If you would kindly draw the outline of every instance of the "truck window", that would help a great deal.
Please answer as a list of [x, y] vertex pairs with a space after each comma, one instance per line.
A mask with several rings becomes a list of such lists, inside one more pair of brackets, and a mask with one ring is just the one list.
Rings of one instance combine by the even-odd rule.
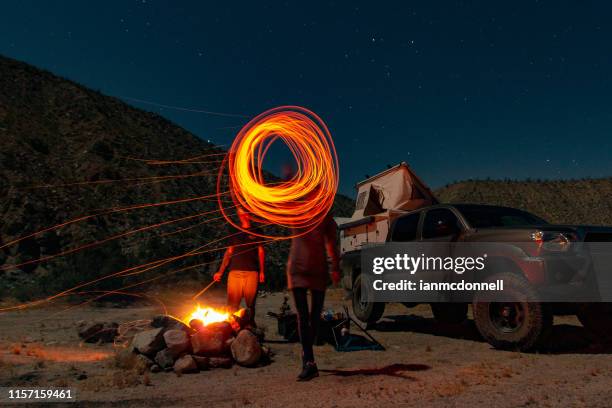
[[462, 230], [458, 219], [454, 213], [447, 209], [435, 209], [427, 212], [424, 222], [423, 229], [423, 239], [443, 237], [458, 234]]
[[532, 214], [521, 210], [510, 208], [481, 205], [457, 205], [455, 207], [464, 217], [471, 227], [476, 228], [487, 228], [496, 227], [542, 225], [547, 224], [546, 221]]
[[394, 226], [392, 238], [392, 241], [397, 242], [401, 242], [412, 241], [417, 238], [417, 231], [420, 213], [416, 213], [404, 216], [397, 219]]

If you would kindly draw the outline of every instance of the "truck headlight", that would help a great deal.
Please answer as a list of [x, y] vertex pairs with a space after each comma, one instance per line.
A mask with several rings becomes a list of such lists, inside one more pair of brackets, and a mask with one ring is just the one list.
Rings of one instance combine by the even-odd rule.
[[537, 243], [543, 250], [554, 252], [566, 252], [570, 247], [572, 241], [578, 240], [575, 234], [571, 233], [548, 231], [537, 231], [531, 234], [531, 239]]

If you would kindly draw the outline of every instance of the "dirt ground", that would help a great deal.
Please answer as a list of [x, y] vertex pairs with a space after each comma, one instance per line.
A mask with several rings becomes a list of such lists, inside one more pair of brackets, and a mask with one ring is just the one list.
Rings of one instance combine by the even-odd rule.
[[[80, 344], [76, 327], [79, 320], [121, 322], [149, 318], [158, 313], [160, 308], [140, 304], [127, 307], [107, 307], [55, 305], [0, 315], [0, 387], [68, 386], [77, 389], [78, 404], [66, 404], [71, 407], [80, 406], [266, 407], [405, 407], [494, 406], [499, 407], [546, 406], [609, 407], [612, 396], [612, 350], [596, 344], [573, 317], [557, 318], [550, 344], [538, 353], [507, 352], [495, 350], [481, 340], [471, 320], [460, 326], [446, 326], [434, 322], [428, 306], [407, 309], [401, 305], [388, 305], [384, 319], [370, 331], [388, 350], [380, 351], [337, 352], [329, 345], [315, 347], [321, 376], [308, 383], [297, 383], [295, 378], [299, 370], [299, 346], [282, 342], [276, 331], [276, 320], [264, 316], [269, 311], [278, 311], [284, 294], [274, 293], [258, 299], [257, 322], [266, 329], [266, 337], [274, 354], [272, 364], [263, 367], [219, 369], [179, 377], [173, 373], [137, 374], [113, 366], [115, 350], [112, 345]], [[172, 314], [179, 315], [194, 305], [176, 294], [163, 299]], [[339, 311], [345, 302], [341, 290], [328, 291], [326, 306]], [[223, 291], [206, 293], [202, 301], [214, 305], [223, 304]]]

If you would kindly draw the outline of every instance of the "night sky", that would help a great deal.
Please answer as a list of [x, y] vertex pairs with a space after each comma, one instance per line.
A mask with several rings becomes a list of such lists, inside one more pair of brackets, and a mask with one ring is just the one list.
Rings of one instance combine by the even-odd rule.
[[[406, 160], [432, 188], [466, 178], [571, 178], [612, 176], [612, 2], [573, 1], [475, 2], [428, 1], [416, 2], [347, 1], [343, 2], [192, 2], [144, 1], [26, 1], [4, 2], [0, 14], [0, 53], [46, 69], [144, 109], [155, 111], [202, 137], [226, 145], [246, 119], [240, 115], [251, 116], [281, 104], [298, 104], [316, 111], [329, 125], [340, 157], [341, 191], [353, 195], [353, 185], [367, 174], [373, 174], [391, 164]], [[275, 172], [285, 159], [280, 148], [267, 165]], [[136, 101], [237, 115], [221, 115], [166, 108]]]

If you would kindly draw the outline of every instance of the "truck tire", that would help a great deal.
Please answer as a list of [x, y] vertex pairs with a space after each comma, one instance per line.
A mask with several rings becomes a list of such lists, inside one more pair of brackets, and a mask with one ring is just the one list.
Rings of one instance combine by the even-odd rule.
[[353, 312], [359, 321], [366, 323], [376, 323], [382, 316], [385, 309], [385, 303], [381, 302], [368, 302], [362, 301], [362, 275], [358, 274], [353, 284], [352, 297], [352, 304]]
[[438, 322], [450, 324], [458, 324], [462, 323], [467, 319], [468, 307], [468, 303], [433, 303], [430, 304], [434, 317]]
[[600, 342], [607, 343], [612, 342], [612, 303], [586, 303], [580, 305], [577, 312], [577, 316], [583, 327], [597, 337]]
[[489, 295], [479, 292], [475, 294], [473, 301], [473, 313], [476, 326], [483, 338], [494, 347], [499, 349], [527, 351], [539, 346], [549, 334], [552, 327], [553, 315], [548, 305], [540, 302], [534, 288], [521, 276], [511, 273], [496, 273], [485, 280], [492, 283], [500, 279], [504, 280], [504, 295], [516, 298], [516, 302], [493, 302], [487, 301]]

